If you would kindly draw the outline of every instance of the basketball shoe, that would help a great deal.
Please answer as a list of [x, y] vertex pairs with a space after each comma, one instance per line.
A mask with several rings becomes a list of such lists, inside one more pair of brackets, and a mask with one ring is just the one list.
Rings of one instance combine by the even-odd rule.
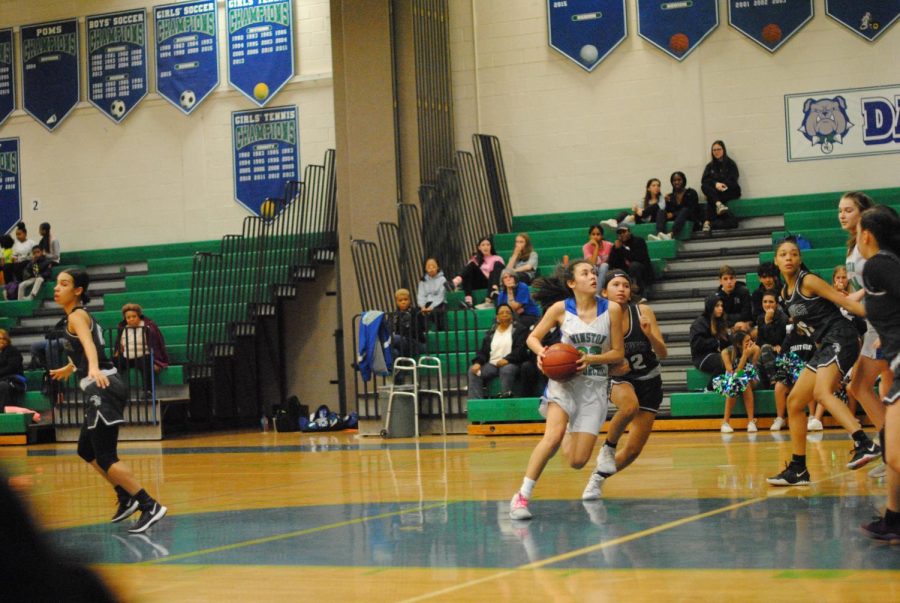
[[808, 486], [810, 483], [810, 475], [806, 467], [799, 468], [791, 464], [787, 464], [786, 468], [781, 473], [767, 479], [768, 484], [776, 486]]
[[115, 515], [110, 519], [111, 523], [118, 523], [129, 517], [137, 511], [139, 507], [139, 502], [134, 498], [130, 496], [126, 498], [120, 498], [118, 501], [118, 505]]
[[606, 478], [596, 471], [591, 473], [591, 475], [582, 495], [582, 501], [588, 501], [599, 500], [601, 497], [603, 484]]
[[517, 491], [516, 493], [512, 498], [510, 504], [510, 510], [509, 515], [512, 520], [524, 520], [531, 519], [532, 515], [528, 508], [528, 500]]
[[150, 505], [142, 509], [141, 517], [138, 520], [129, 530], [130, 533], [138, 534], [142, 533], [148, 529], [154, 524], [164, 517], [167, 512], [166, 507], [153, 500]]

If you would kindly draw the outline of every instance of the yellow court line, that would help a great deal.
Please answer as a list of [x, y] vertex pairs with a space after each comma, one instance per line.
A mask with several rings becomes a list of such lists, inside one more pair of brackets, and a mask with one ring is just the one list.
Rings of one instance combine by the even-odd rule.
[[269, 536], [226, 545], [179, 554], [135, 564], [136, 565], [154, 565], [220, 552], [282, 540], [323, 531], [390, 517], [410, 513], [423, 511], [451, 504], [456, 501], [446, 501], [427, 505], [419, 505], [408, 509], [358, 518], [277, 535]]

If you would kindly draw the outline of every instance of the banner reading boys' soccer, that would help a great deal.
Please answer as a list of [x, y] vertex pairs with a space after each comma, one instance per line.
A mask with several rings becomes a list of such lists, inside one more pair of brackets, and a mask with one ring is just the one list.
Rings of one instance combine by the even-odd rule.
[[86, 17], [88, 68], [88, 97], [90, 102], [117, 123], [121, 122], [128, 114], [147, 94], [146, 13], [141, 9], [137, 10], [91, 16]]
[[831, 17], [852, 31], [872, 42], [888, 29], [900, 16], [900, 0], [826, 0], [826, 13]]
[[11, 230], [21, 219], [21, 205], [19, 163], [19, 138], [10, 138], [8, 139], [0, 139], [0, 233], [5, 233]]
[[185, 113], [190, 114], [219, 83], [218, 54], [218, 41], [216, 0], [198, 0], [200, 1], [154, 6], [156, 41], [156, 67], [157, 87], [158, 93]]
[[237, 89], [260, 106], [264, 106], [294, 75], [292, 0], [227, 0], [227, 19], [229, 67], [229, 82]]
[[0, 125], [6, 120], [15, 108], [15, 71], [13, 63], [13, 29], [4, 29], [0, 31]]
[[814, 16], [813, 0], [729, 0], [729, 22], [733, 27], [770, 52], [775, 52], [806, 24]]
[[663, 2], [659, 0], [638, 0], [638, 34], [672, 57], [680, 61], [689, 55], [719, 24], [718, 0], [675, 0]]
[[232, 112], [233, 136], [235, 199], [253, 214], [266, 218], [274, 217], [278, 207], [263, 203], [269, 198], [282, 198], [286, 182], [299, 179], [299, 131], [296, 105], [269, 108]]
[[20, 29], [23, 82], [23, 109], [52, 132], [68, 115], [79, 102], [79, 51], [78, 24], [76, 19], [25, 26]]
[[625, 38], [627, 33], [625, 0], [548, 0], [548, 10], [549, 45], [586, 70], [590, 72], [616, 48]]

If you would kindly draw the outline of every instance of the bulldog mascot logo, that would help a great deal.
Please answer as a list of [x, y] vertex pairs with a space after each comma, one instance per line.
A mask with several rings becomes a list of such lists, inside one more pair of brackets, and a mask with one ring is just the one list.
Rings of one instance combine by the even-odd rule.
[[804, 121], [799, 130], [814, 146], [819, 145], [823, 154], [828, 154], [832, 153], [834, 142], [843, 144], [843, 140], [852, 125], [846, 112], [847, 104], [845, 99], [841, 96], [816, 100], [809, 97], [804, 103]]

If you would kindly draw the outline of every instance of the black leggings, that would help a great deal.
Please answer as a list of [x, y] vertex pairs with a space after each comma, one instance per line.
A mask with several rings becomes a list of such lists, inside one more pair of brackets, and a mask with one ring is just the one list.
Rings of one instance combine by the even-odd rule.
[[81, 458], [90, 463], [96, 460], [108, 462], [107, 466], [103, 468], [103, 462], [98, 463], [106, 472], [109, 466], [118, 460], [117, 453], [117, 443], [119, 431], [119, 424], [107, 425], [102, 420], [97, 423], [96, 427], [92, 429], [82, 426], [78, 442], [77, 453]]
[[716, 202], [719, 201], [726, 205], [729, 201], [737, 199], [741, 197], [741, 190], [739, 186], [733, 188], [729, 188], [724, 191], [719, 191], [713, 187], [708, 188], [704, 187], [703, 191], [707, 199], [706, 214], [706, 220], [711, 222], [716, 219], [717, 213]]
[[505, 267], [504, 265], [499, 263], [495, 265], [489, 277], [485, 277], [479, 266], [469, 261], [466, 265], [460, 275], [462, 279], [462, 285], [466, 296], [472, 297], [474, 289], [489, 289], [493, 287], [499, 287], [501, 273]]

